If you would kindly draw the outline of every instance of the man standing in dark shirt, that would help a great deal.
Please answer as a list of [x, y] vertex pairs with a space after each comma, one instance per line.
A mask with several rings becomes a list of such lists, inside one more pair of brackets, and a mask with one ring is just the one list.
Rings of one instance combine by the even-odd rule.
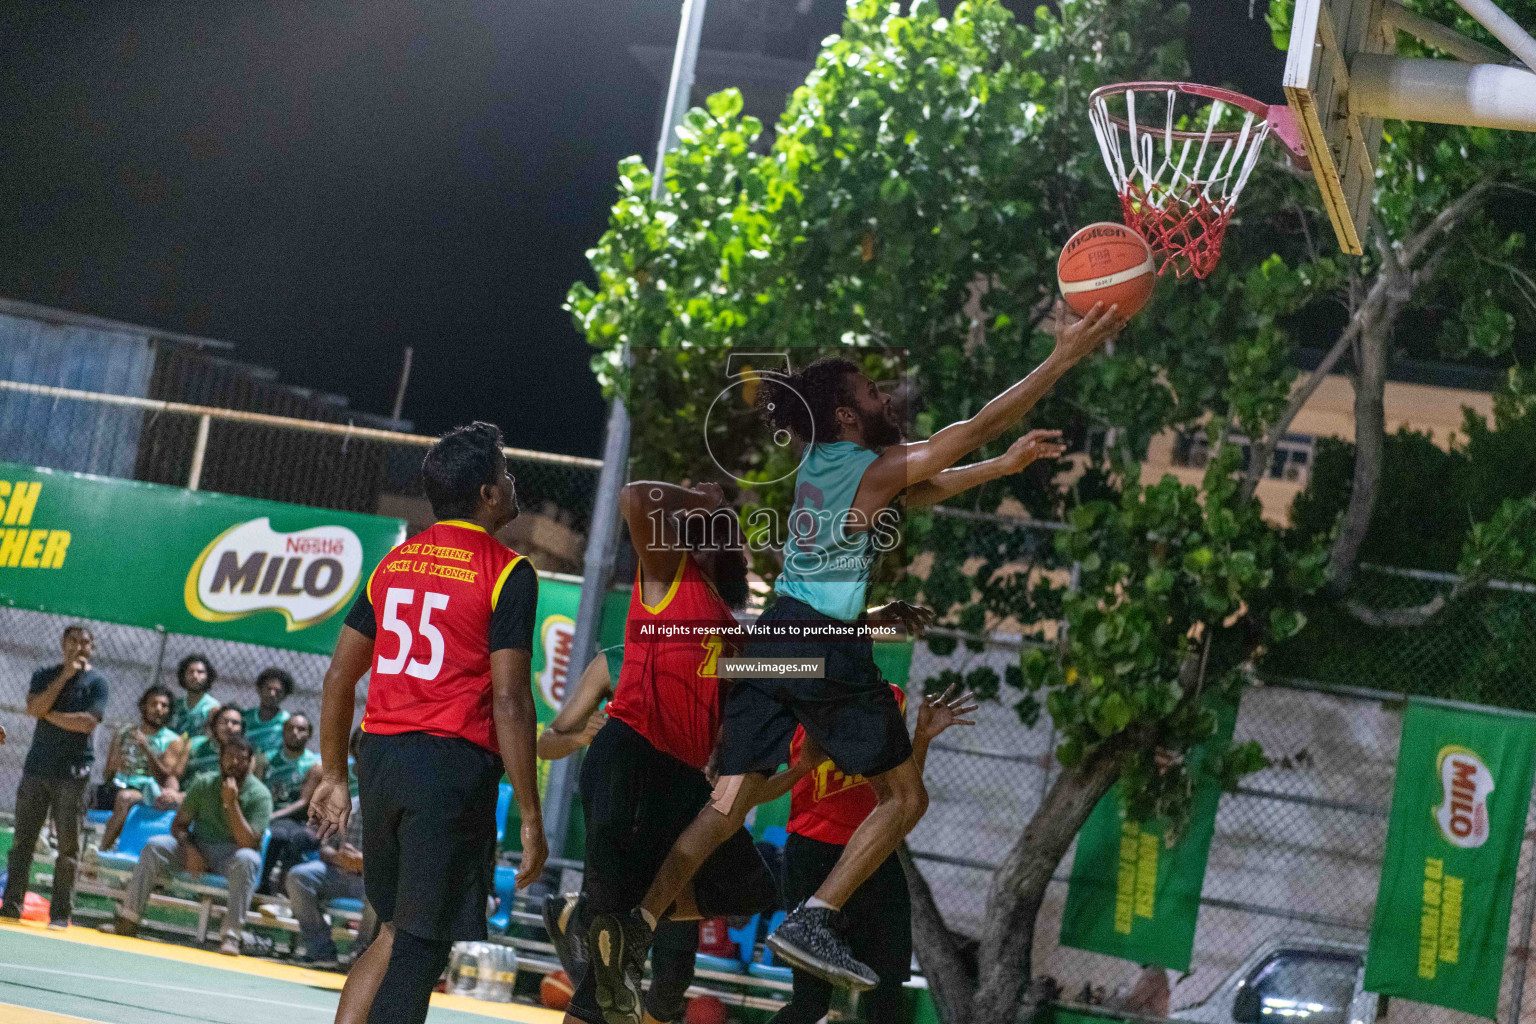
[[103, 718], [108, 696], [107, 681], [90, 666], [95, 642], [89, 629], [79, 624], [66, 627], [62, 637], [63, 663], [38, 670], [31, 679], [25, 712], [38, 720], [16, 797], [14, 840], [8, 858], [9, 877], [0, 909], [0, 917], [19, 918], [27, 889], [36, 840], [51, 811], [58, 832], [58, 857], [55, 865], [49, 927], [60, 929], [69, 926], [86, 792], [93, 761], [91, 734]]

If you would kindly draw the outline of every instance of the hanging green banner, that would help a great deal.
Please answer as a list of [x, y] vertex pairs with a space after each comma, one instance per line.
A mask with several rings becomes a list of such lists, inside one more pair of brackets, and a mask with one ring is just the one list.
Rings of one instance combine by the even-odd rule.
[[1189, 970], [1202, 888], [1221, 790], [1219, 782], [1200, 768], [1211, 752], [1224, 750], [1232, 737], [1237, 708], [1224, 702], [1211, 704], [1218, 717], [1215, 734], [1188, 754], [1188, 770], [1196, 782], [1188, 825], [1170, 846], [1167, 822], [1128, 820], [1119, 783], [1102, 798], [1079, 833], [1060, 933], [1061, 944], [1179, 971]]
[[1497, 1011], [1513, 896], [1536, 760], [1536, 721], [1528, 716], [1411, 702], [1405, 712], [1383, 866], [1366, 962], [1365, 986], [1368, 990], [1492, 1018]]
[[314, 653], [330, 653], [353, 597], [371, 569], [405, 534], [400, 520], [0, 463], [0, 603], [47, 612]]

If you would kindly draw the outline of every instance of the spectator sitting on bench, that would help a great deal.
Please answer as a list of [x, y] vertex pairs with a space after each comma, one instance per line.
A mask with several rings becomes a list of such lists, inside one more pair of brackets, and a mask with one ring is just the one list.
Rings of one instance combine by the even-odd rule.
[[181, 659], [177, 667], [177, 682], [186, 691], [185, 695], [174, 699], [169, 725], [175, 732], [188, 739], [200, 736], [204, 733], [208, 717], [221, 705], [211, 693], [211, 687], [218, 677], [216, 670], [205, 655], [193, 653]]
[[260, 845], [272, 812], [271, 792], [251, 772], [253, 757], [249, 744], [240, 735], [230, 735], [222, 742], [219, 771], [199, 775], [188, 788], [169, 834], [151, 837], [143, 848], [115, 922], [103, 928], [124, 936], [136, 935], [145, 906], [162, 871], [167, 867], [197, 876], [213, 871], [226, 877], [228, 897], [221, 933], [220, 953], [233, 956], [240, 955], [242, 927], [261, 868]]
[[[237, 706], [229, 704], [219, 708], [208, 717], [204, 734], [191, 739], [185, 755], [185, 765], [181, 774], [182, 791], [188, 790], [192, 782], [203, 773], [217, 770], [221, 764], [221, 749], [234, 737], [243, 737], [243, 714]], [[259, 779], [265, 775], [266, 759], [253, 749], [253, 772]]]
[[280, 706], [294, 691], [295, 681], [289, 673], [277, 667], [268, 667], [257, 676], [255, 683], [259, 699], [259, 705], [243, 712], [244, 735], [255, 751], [269, 760], [285, 745], [284, 728], [291, 714]]
[[178, 778], [186, 748], [178, 742], [179, 735], [165, 725], [170, 718], [173, 696], [167, 687], [157, 684], [149, 687], [139, 698], [140, 724], [125, 727], [114, 735], [107, 755], [104, 775], [116, 790], [111, 816], [105, 827], [101, 848], [110, 850], [118, 839], [130, 809], [141, 802], [164, 808], [174, 807], [180, 800], [168, 794], [180, 792]]
[[306, 747], [313, 733], [311, 721], [303, 711], [289, 715], [282, 728], [282, 747], [269, 756], [267, 771], [263, 780], [271, 792], [274, 805], [267, 861], [268, 869], [259, 892], [280, 891], [287, 872], [307, 854], [320, 848], [319, 842], [308, 829], [307, 816], [309, 800], [320, 779], [320, 756]]
[[333, 837], [320, 846], [320, 860], [301, 863], [291, 869], [286, 880], [286, 891], [305, 944], [305, 955], [301, 962], [313, 967], [334, 967], [337, 961], [336, 950], [330, 929], [322, 915], [322, 908], [327, 901], [340, 898], [363, 899], [362, 817], [358, 799], [354, 797], [352, 813], [345, 836]]

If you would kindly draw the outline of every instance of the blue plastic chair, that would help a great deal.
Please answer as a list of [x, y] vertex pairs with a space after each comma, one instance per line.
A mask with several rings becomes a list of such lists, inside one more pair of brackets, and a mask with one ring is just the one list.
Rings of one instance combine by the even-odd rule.
[[770, 826], [764, 830], [759, 841], [768, 843], [783, 850], [787, 841], [787, 832], [784, 826]]
[[499, 786], [496, 810], [496, 842], [499, 849], [504, 841], [507, 821], [513, 796], [513, 787], [508, 781], [502, 781]]
[[[765, 944], [760, 961], [749, 965], [748, 972], [753, 977], [786, 982], [792, 982], [792, 973], [789, 967], [775, 963], [771, 948]], [[767, 934], [772, 934], [786, 918], [785, 911], [777, 911], [769, 920]]]
[[120, 870], [131, 871], [137, 863], [140, 853], [147, 842], [152, 836], [169, 834], [171, 824], [177, 812], [174, 808], [161, 811], [140, 803], [129, 810], [115, 850], [99, 852], [97, 859], [99, 865]]
[[94, 825], [103, 825], [110, 819], [112, 812], [109, 810], [97, 810], [93, 809], [87, 811], [85, 815], [87, 822]]
[[364, 910], [364, 900], [355, 898], [339, 898], [328, 901], [327, 908], [360, 913]]
[[703, 953], [696, 954], [696, 967], [703, 969], [731, 973], [745, 973], [755, 948], [759, 919], [759, 915], [753, 915], [746, 925], [741, 928], [728, 929], [729, 938], [736, 944], [738, 951], [737, 958], [721, 957]]
[[493, 889], [498, 902], [495, 909], [488, 919], [488, 925], [494, 930], [505, 933], [510, 926], [510, 917], [516, 891], [516, 868], [508, 865], [497, 865], [494, 870]]

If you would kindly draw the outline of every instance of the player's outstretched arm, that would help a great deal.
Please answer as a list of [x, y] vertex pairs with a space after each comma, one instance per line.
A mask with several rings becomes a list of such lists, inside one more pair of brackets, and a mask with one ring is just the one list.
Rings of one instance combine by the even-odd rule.
[[599, 706], [613, 691], [606, 655], [600, 652], [589, 664], [583, 674], [575, 692], [566, 699], [556, 717], [538, 736], [537, 755], [541, 760], [559, 760], [590, 744], [607, 719], [606, 713], [599, 711]]
[[535, 759], [536, 712], [531, 683], [531, 652], [522, 648], [503, 648], [490, 654], [494, 720], [502, 759], [519, 807], [523, 853], [516, 883], [518, 888], [525, 888], [541, 876], [548, 851], [544, 833]]
[[967, 454], [999, 437], [1023, 418], [1070, 368], [1103, 345], [1125, 325], [1115, 305], [1106, 309], [1097, 303], [1084, 318], [1068, 323], [1065, 304], [1058, 302], [1055, 312], [1057, 326], [1057, 342], [1049, 357], [1025, 378], [991, 400], [971, 418], [944, 427], [927, 440], [888, 447], [864, 473], [854, 507], [870, 518], [901, 492], [939, 475]]
[[720, 506], [724, 497], [721, 486], [710, 481], [691, 488], [660, 481], [634, 481], [622, 488], [619, 498], [619, 509], [626, 522], [646, 579], [654, 583], [670, 581], [677, 571], [684, 547], [671, 521], [673, 513], [690, 512], [707, 513]]
[[1003, 455], [966, 466], [946, 469], [935, 477], [907, 489], [906, 500], [909, 508], [936, 504], [965, 491], [1005, 476], [1015, 474], [1041, 458], [1057, 458], [1065, 452], [1065, 445], [1059, 443], [1061, 430], [1032, 430], [1015, 441]]
[[974, 720], [967, 717], [979, 709], [972, 693], [967, 692], [957, 697], [953, 696], [955, 688], [952, 684], [943, 694], [930, 696], [925, 699], [920, 707], [912, 741], [913, 759], [920, 773], [924, 770], [928, 750], [932, 740], [953, 725], [974, 725]]
[[322, 777], [310, 802], [309, 818], [311, 827], [321, 840], [345, 831], [351, 808], [351, 798], [347, 782], [348, 742], [355, 712], [355, 687], [360, 678], [371, 667], [375, 641], [350, 626], [344, 624], [330, 664], [323, 679], [320, 733]]

